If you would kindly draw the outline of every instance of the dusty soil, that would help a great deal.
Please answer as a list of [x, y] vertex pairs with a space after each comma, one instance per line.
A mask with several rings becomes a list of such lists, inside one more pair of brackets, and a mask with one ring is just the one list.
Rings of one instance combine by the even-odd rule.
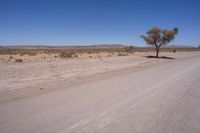
[[64, 60], [39, 62], [19, 63], [5, 63], [0, 65], [0, 131], [3, 133], [10, 133], [14, 132], [19, 133], [128, 133], [132, 132], [137, 133], [199, 133], [200, 129], [199, 125], [200, 121], [200, 87], [200, 61], [200, 52], [180, 52], [176, 53], [161, 53], [161, 55], [176, 58], [172, 59], [163, 58], [161, 59], [148, 58], [144, 57], [150, 53], [140, 53], [130, 56], [91, 58], [76, 58]]
[[[110, 56], [108, 57], [106, 53], [82, 55], [82, 59], [79, 55], [79, 58], [69, 58], [65, 59], [61, 58], [55, 58], [55, 55], [49, 55], [48, 59], [41, 58], [45, 55], [27, 56], [23, 56], [24, 59], [27, 59], [27, 61], [21, 63], [9, 62], [0, 62], [0, 103], [8, 101], [22, 98], [30, 96], [47, 92], [51, 90], [66, 89], [71, 86], [78, 85], [85, 81], [89, 82], [94, 79], [101, 75], [100, 77], [106, 74], [109, 75], [113, 75], [129, 69], [140, 67], [150, 64], [155, 63], [165, 62], [172, 61], [178, 59], [186, 58], [198, 55], [200, 55], [200, 52], [192, 52], [164, 53], [160, 53], [160, 57], [161, 56], [171, 57], [176, 59], [161, 59], [147, 58], [144, 56], [153, 55], [155, 53], [147, 52], [139, 52], [126, 56]], [[1, 55], [1, 58], [8, 57], [10, 55]], [[19, 55], [16, 55], [12, 58], [18, 58]], [[92, 56], [96, 58], [90, 58], [89, 56]]]
[[0, 57], [0, 63], [10, 63], [8, 64], [15, 63], [20, 63], [15, 60], [19, 59], [23, 61], [21, 62], [41, 62], [54, 61], [66, 59], [73, 58], [94, 58], [107, 57], [111, 57], [120, 56], [121, 53], [121, 56], [128, 56], [133, 55], [133, 53], [121, 52], [96, 52], [90, 53], [92, 52], [80, 53], [76, 53], [71, 56], [73, 57], [68, 57], [62, 58], [60, 55], [60, 53], [47, 53], [41, 52], [43, 53], [39, 53], [21, 54], [1, 54]]

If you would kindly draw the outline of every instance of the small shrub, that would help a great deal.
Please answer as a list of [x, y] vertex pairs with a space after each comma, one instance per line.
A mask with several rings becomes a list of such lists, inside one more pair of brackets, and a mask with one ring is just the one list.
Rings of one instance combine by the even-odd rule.
[[134, 48], [133, 46], [130, 46], [124, 50], [127, 52], [133, 52]]
[[88, 54], [92, 54], [92, 52], [88, 52]]
[[78, 57], [78, 55], [74, 55], [74, 57]]
[[68, 58], [72, 57], [75, 53], [72, 51], [63, 51], [62, 53], [61, 51], [60, 57], [64, 58]]
[[38, 53], [34, 52], [28, 52], [30, 53], [26, 53], [31, 56], [34, 56]]
[[176, 53], [176, 49], [173, 49], [173, 53]]
[[23, 62], [23, 60], [21, 59], [15, 59], [15, 62]]
[[26, 53], [22, 52], [21, 51], [20, 56], [22, 56]]
[[10, 56], [10, 60], [11, 59], [14, 57]]
[[127, 55], [129, 54], [125, 53], [118, 52], [118, 56], [129, 56]]

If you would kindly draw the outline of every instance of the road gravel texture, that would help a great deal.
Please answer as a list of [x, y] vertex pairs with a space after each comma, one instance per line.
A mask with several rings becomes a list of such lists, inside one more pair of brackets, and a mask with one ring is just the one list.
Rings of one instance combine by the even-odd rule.
[[[56, 90], [22, 98], [7, 100], [3, 100], [0, 105], [0, 132], [3, 133], [199, 133], [200, 131], [200, 53], [196, 53], [193, 55], [175, 59], [156, 62], [147, 65], [141, 64], [128, 70], [115, 75], [113, 71], [107, 76], [86, 82], [69, 87], [68, 85], [63, 82], [59, 85], [58, 83], [53, 86]], [[1, 86], [1, 90], [3, 91], [5, 84]], [[0, 95], [9, 95], [8, 93], [3, 93]], [[13, 87], [15, 82], [11, 80]], [[58, 88], [66, 88], [67, 89], [60, 89]]]

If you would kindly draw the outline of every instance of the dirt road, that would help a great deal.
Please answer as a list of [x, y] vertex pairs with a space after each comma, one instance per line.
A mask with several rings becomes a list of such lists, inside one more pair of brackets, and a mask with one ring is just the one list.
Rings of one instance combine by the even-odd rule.
[[[158, 64], [154, 63], [148, 67], [142, 68], [136, 71], [132, 71], [94, 81], [79, 85], [66, 89], [62, 89], [36, 96], [12, 101], [0, 104], [0, 132], [3, 133], [82, 133], [200, 133], [200, 56], [197, 55], [189, 58], [184, 58]], [[60, 86], [56, 88], [65, 87], [65, 83]]]

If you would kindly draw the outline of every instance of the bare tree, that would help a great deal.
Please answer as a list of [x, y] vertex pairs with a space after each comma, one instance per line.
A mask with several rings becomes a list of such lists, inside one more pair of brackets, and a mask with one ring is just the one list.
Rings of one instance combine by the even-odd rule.
[[155, 46], [156, 50], [156, 57], [160, 57], [158, 56], [159, 52], [161, 46], [166, 45], [172, 41], [173, 39], [174, 41], [175, 35], [177, 35], [179, 30], [177, 29], [179, 28], [174, 28], [171, 30], [163, 29], [163, 30], [160, 28], [154, 27], [147, 31], [146, 35], [143, 35], [141, 36], [147, 44], [147, 45], [151, 45]]

